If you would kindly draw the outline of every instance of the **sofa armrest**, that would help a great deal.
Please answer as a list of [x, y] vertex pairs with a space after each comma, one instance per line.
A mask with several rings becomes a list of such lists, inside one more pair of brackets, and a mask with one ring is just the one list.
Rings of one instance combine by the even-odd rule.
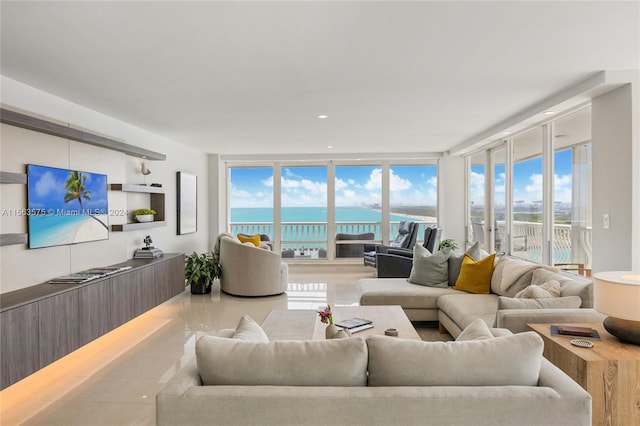
[[169, 380], [167, 384], [157, 395], [156, 399], [178, 397], [184, 395], [187, 390], [195, 386], [202, 386], [202, 382], [197, 365], [196, 357], [195, 357], [184, 366], [174, 377]]
[[567, 308], [565, 309], [505, 309], [497, 311], [495, 327], [506, 328], [515, 333], [527, 331], [527, 323], [566, 323], [589, 322], [602, 322], [605, 316], [590, 308]]
[[389, 248], [385, 254], [389, 254], [413, 258], [413, 251], [412, 249], [394, 248]]

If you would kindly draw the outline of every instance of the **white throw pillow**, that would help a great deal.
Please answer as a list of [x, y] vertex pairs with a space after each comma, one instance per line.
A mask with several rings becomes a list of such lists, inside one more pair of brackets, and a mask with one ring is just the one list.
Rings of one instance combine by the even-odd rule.
[[477, 318], [470, 323], [458, 336], [454, 341], [461, 342], [459, 341], [480, 340], [495, 338], [494, 337], [485, 321], [479, 318]]
[[514, 298], [534, 299], [549, 298], [553, 298], [560, 297], [560, 283], [555, 280], [551, 280], [539, 286], [538, 285], [532, 284], [516, 294]]
[[572, 278], [566, 274], [563, 274], [558, 271], [554, 272], [548, 270], [542, 269], [535, 270], [532, 279], [532, 284], [539, 285], [550, 280], [555, 280], [561, 283], [561, 296], [579, 296], [582, 300], [581, 308], [593, 308], [593, 293], [591, 280], [587, 279], [583, 279], [578, 277]]
[[241, 318], [235, 331], [232, 337], [234, 339], [244, 340], [258, 342], [269, 342], [269, 338], [259, 324], [258, 324], [249, 316], [246, 315]]
[[421, 244], [415, 244], [413, 252], [413, 259], [412, 268], [408, 280], [410, 283], [434, 287], [446, 288], [448, 285], [448, 262], [450, 250], [437, 251], [433, 254]]
[[536, 332], [525, 332], [491, 339], [454, 342], [424, 342], [381, 336], [368, 336], [367, 341], [369, 352], [369, 386], [537, 386], [538, 382], [544, 344], [542, 339]]
[[363, 338], [357, 337], [342, 339], [310, 341], [275, 341], [266, 343], [216, 337], [205, 335], [196, 342], [196, 359], [203, 385], [277, 386], [366, 386], [368, 354], [367, 346]]

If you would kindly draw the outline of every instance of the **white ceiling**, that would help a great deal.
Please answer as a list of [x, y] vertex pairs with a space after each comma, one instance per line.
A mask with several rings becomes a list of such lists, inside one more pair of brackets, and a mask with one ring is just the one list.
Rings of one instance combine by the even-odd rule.
[[[392, 153], [444, 151], [482, 132], [518, 112], [602, 70], [640, 69], [640, 2], [539, 2], [406, 2], [390, 1], [368, 2], [23, 2], [1, 1], [1, 74], [209, 153], [232, 154]], [[330, 116], [324, 120], [316, 118], [320, 113]]]

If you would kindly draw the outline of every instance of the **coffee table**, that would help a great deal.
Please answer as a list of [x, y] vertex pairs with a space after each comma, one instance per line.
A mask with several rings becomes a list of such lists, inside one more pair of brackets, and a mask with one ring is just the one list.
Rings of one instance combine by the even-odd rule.
[[[365, 337], [368, 335], [384, 335], [384, 330], [390, 328], [394, 328], [398, 330], [398, 338], [417, 340], [421, 341], [420, 337], [415, 329], [402, 309], [399, 305], [389, 305], [385, 306], [331, 306], [334, 322], [355, 317], [367, 319], [372, 321], [374, 326], [370, 328], [355, 333], [352, 335]], [[313, 336], [313, 340], [324, 340], [326, 324], [321, 323], [319, 316], [317, 316]]]
[[[326, 324], [321, 323], [317, 310], [272, 310], [261, 325], [271, 340], [324, 340]], [[398, 338], [422, 340], [400, 306], [390, 306], [332, 306], [334, 321], [356, 317], [365, 318], [373, 321], [374, 327], [353, 334], [354, 336], [383, 335], [386, 328], [396, 328], [399, 332]]]

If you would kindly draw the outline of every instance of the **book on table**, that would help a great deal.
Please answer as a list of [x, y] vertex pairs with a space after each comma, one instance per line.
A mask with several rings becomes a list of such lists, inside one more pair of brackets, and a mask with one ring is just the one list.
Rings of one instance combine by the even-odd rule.
[[367, 319], [355, 317], [347, 319], [338, 321], [335, 324], [335, 325], [352, 333], [353, 333], [374, 327], [372, 321]]
[[591, 337], [593, 334], [593, 329], [586, 327], [559, 325], [558, 328], [558, 334], [568, 335], [579, 336]]

